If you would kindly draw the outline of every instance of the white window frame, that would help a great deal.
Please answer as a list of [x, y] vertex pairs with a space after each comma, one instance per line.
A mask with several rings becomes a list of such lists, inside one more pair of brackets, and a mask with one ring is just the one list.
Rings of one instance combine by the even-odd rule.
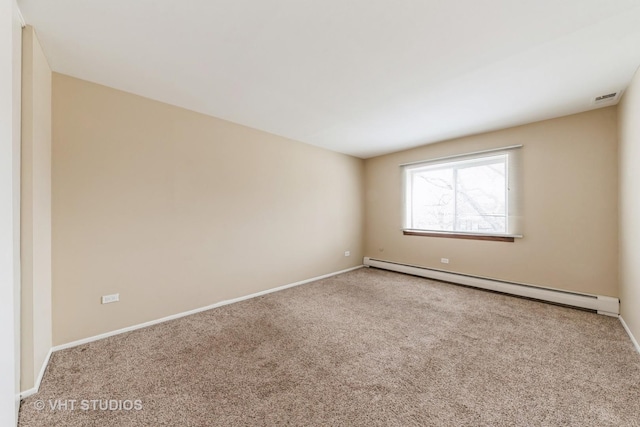
[[[506, 241], [512, 241], [516, 238], [522, 238], [521, 229], [521, 220], [519, 202], [521, 198], [521, 192], [519, 182], [519, 162], [518, 153], [523, 145], [512, 146], [457, 155], [416, 162], [402, 164], [403, 200], [403, 231], [405, 235], [423, 235], [439, 237], [486, 238], [494, 237]], [[450, 169], [461, 169], [475, 163], [480, 163], [494, 159], [499, 156], [504, 156], [506, 169], [505, 202], [505, 212], [506, 232], [480, 231], [475, 232], [451, 230], [436, 230], [412, 228], [412, 182], [415, 174], [427, 170], [435, 170], [440, 167]], [[457, 217], [454, 213], [454, 229], [457, 222]]]

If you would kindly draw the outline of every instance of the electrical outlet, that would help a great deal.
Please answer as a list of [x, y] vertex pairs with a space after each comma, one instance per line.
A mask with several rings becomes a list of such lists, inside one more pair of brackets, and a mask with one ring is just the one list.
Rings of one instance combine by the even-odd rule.
[[449, 259], [447, 258], [441, 258], [440, 262], [444, 264], [449, 264]]
[[350, 256], [350, 251], [345, 251], [344, 254], [345, 258], [346, 257]]
[[117, 293], [118, 294], [114, 294], [102, 296], [102, 304], [106, 304], [116, 302], [120, 301], [119, 300], [119, 294]]

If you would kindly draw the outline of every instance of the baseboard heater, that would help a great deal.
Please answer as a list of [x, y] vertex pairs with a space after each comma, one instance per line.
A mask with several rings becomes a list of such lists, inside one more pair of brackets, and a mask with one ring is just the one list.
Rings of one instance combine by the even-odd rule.
[[427, 268], [391, 262], [365, 257], [363, 264], [367, 266], [448, 282], [534, 299], [597, 311], [599, 314], [618, 317], [619, 313], [619, 299], [605, 296], [584, 294], [503, 281]]

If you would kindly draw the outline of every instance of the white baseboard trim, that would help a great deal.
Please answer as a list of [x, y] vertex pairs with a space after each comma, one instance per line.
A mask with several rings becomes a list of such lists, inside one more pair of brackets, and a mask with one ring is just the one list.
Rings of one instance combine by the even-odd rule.
[[595, 310], [600, 314], [617, 317], [619, 313], [619, 299], [605, 296], [584, 294], [525, 284], [509, 282], [493, 279], [415, 266], [364, 257], [364, 265], [413, 275], [448, 282], [530, 298], [593, 310]]
[[20, 392], [20, 399], [23, 399], [35, 394], [38, 392], [46, 369], [48, 367], [49, 361], [53, 352], [53, 348], [50, 348], [44, 360], [33, 388]]
[[135, 325], [112, 331], [60, 345], [54, 346], [52, 350], [57, 351], [74, 347], [113, 336], [180, 318], [223, 306], [287, 289], [348, 272], [362, 268], [363, 264], [358, 266], [335, 272], [330, 273], [293, 283], [228, 300], [223, 301], [206, 306], [183, 312]]
[[619, 316], [619, 319], [622, 325], [632, 342], [637, 352], [640, 353], [640, 345], [636, 339], [628, 326], [624, 320], [622, 316]]

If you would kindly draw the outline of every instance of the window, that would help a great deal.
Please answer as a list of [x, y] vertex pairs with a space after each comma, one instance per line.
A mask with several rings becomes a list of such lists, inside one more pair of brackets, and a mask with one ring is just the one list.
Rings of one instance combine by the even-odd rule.
[[517, 227], [517, 209], [515, 189], [515, 147], [511, 148], [453, 157], [414, 164], [404, 165], [405, 197], [405, 234], [441, 235], [455, 237], [485, 236], [508, 237], [504, 239], [491, 239], [513, 241]]

